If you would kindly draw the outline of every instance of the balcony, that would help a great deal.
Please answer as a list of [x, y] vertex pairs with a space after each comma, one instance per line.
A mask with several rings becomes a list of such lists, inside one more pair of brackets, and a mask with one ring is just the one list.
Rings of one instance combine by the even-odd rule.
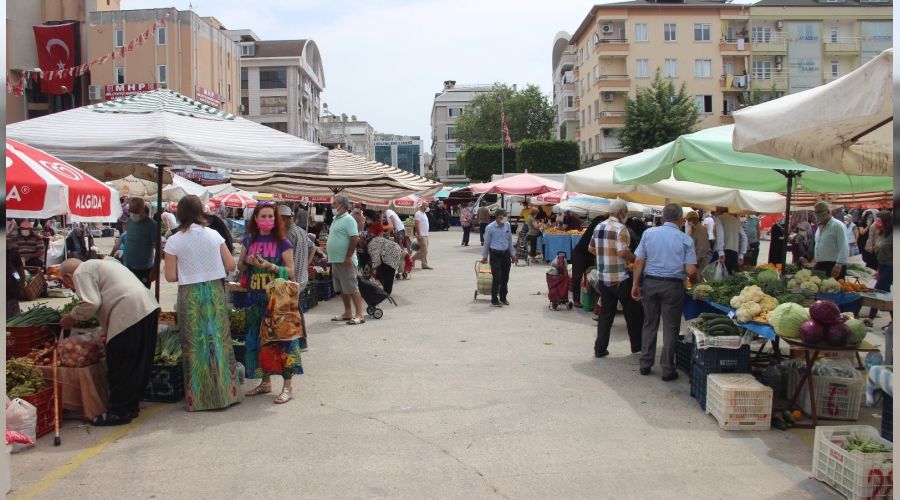
[[728, 75], [720, 75], [720, 87], [723, 92], [743, 92], [748, 90], [748, 86], [749, 76], [745, 75], [732, 75], [732, 80], [729, 85]]
[[734, 124], [735, 122], [733, 114], [724, 114], [720, 115], [720, 123], [724, 125], [730, 124]]
[[749, 55], [750, 51], [750, 45], [745, 38], [735, 39], [727, 39], [723, 38], [719, 42], [721, 54], [726, 56], [731, 55]]
[[599, 57], [616, 55], [621, 56], [628, 56], [630, 41], [626, 38], [603, 38], [596, 44], [594, 49], [597, 53]]
[[846, 76], [846, 73], [840, 74], [835, 75], [830, 73], [826, 73], [824, 74], [823, 75], [823, 79], [824, 83], [828, 83], [836, 80], [843, 77], [844, 76]]
[[779, 36], [774, 36], [766, 38], [751, 40], [750, 46], [751, 50], [754, 54], [786, 54], [787, 50], [787, 41], [785, 37]]
[[836, 39], [832, 39], [824, 43], [824, 52], [828, 54], [847, 54], [858, 55], [860, 51], [860, 42], [858, 38], [852, 37], [839, 37]]
[[768, 91], [773, 89], [777, 91], [784, 92], [788, 90], [788, 81], [787, 76], [779, 75], [763, 75], [769, 77], [755, 77], [751, 78], [750, 87], [753, 90]]
[[602, 125], [624, 125], [625, 111], [602, 111], [596, 119], [597, 124]]
[[596, 83], [597, 87], [602, 90], [611, 92], [618, 91], [628, 92], [630, 90], [631, 84], [629, 75], [619, 75], [607, 74], [600, 76]]

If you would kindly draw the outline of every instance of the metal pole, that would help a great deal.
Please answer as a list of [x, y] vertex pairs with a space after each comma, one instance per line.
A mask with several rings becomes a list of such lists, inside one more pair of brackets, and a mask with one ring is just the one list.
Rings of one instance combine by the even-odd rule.
[[156, 271], [155, 294], [158, 303], [160, 299], [161, 268], [161, 240], [162, 234], [161, 227], [162, 197], [164, 174], [164, 165], [157, 165], [157, 209], [154, 218], [157, 224], [157, 230], [155, 235], [156, 243], [156, 251], [154, 267]]
[[786, 256], [787, 254], [787, 244], [790, 227], [792, 192], [794, 185], [794, 178], [799, 177], [800, 173], [793, 171], [783, 172], [787, 178], [786, 206], [785, 213], [785, 228], [783, 232], [784, 243], [782, 250], [782, 264], [786, 266], [787, 262]]
[[505, 137], [503, 123], [503, 115], [504, 113], [502, 92], [500, 95], [500, 101], [501, 111], [500, 116], [501, 152], [501, 175], [505, 177]]

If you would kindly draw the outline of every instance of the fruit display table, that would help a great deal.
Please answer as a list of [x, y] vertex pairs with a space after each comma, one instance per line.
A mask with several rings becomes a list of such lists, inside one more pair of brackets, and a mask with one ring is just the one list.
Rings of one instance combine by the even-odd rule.
[[559, 253], [565, 254], [567, 261], [571, 261], [572, 251], [572, 237], [568, 234], [552, 234], [544, 233], [542, 237], [543, 239], [543, 249], [542, 253], [545, 261], [549, 262], [555, 259]]
[[[58, 367], [58, 381], [60, 388], [61, 409], [76, 413], [85, 420], [89, 420], [106, 411], [108, 403], [108, 380], [105, 360], [86, 367], [78, 368]], [[42, 365], [41, 369], [46, 380], [51, 380], [52, 367]]]
[[876, 293], [863, 293], [859, 295], [862, 297], [862, 306], [866, 306], [879, 309], [879, 310], [891, 312], [893, 311], [893, 299], [891, 293], [886, 293], [878, 292]]

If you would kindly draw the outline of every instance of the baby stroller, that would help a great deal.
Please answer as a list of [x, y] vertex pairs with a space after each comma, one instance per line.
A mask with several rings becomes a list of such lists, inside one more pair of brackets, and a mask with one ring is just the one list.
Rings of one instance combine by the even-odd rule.
[[383, 316], [383, 310], [376, 306], [386, 300], [396, 306], [396, 301], [388, 294], [384, 290], [379, 284], [374, 281], [358, 276], [358, 286], [362, 299], [366, 302], [367, 306], [366, 312], [375, 319], [381, 319]]
[[479, 294], [491, 296], [492, 292], [492, 277], [491, 268], [489, 263], [482, 263], [480, 260], [475, 262], [476, 285], [476, 289], [474, 293], [473, 300], [477, 300]]
[[550, 308], [555, 310], [561, 305], [565, 304], [570, 311], [574, 306], [573, 302], [569, 300], [570, 280], [565, 253], [559, 252], [555, 262], [546, 274], [546, 279], [548, 287], [548, 296], [550, 303]]

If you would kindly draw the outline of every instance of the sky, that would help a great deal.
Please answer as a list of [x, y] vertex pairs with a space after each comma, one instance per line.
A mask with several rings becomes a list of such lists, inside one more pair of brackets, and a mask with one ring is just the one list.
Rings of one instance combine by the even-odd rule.
[[[552, 93], [551, 51], [555, 34], [561, 30], [572, 34], [596, 2], [583, 0], [273, 0], [190, 0], [193, 10], [202, 16], [214, 16], [229, 29], [250, 29], [264, 40], [309, 38], [316, 42], [322, 54], [326, 86], [322, 99], [332, 113], [352, 115], [367, 121], [379, 132], [422, 136], [427, 151], [431, 141], [430, 118], [434, 94], [442, 90], [443, 80], [456, 80], [458, 84], [503, 82], [516, 85], [537, 84], [547, 96]], [[174, 7], [185, 11], [189, 6], [188, 0], [122, 0], [122, 9]]]

